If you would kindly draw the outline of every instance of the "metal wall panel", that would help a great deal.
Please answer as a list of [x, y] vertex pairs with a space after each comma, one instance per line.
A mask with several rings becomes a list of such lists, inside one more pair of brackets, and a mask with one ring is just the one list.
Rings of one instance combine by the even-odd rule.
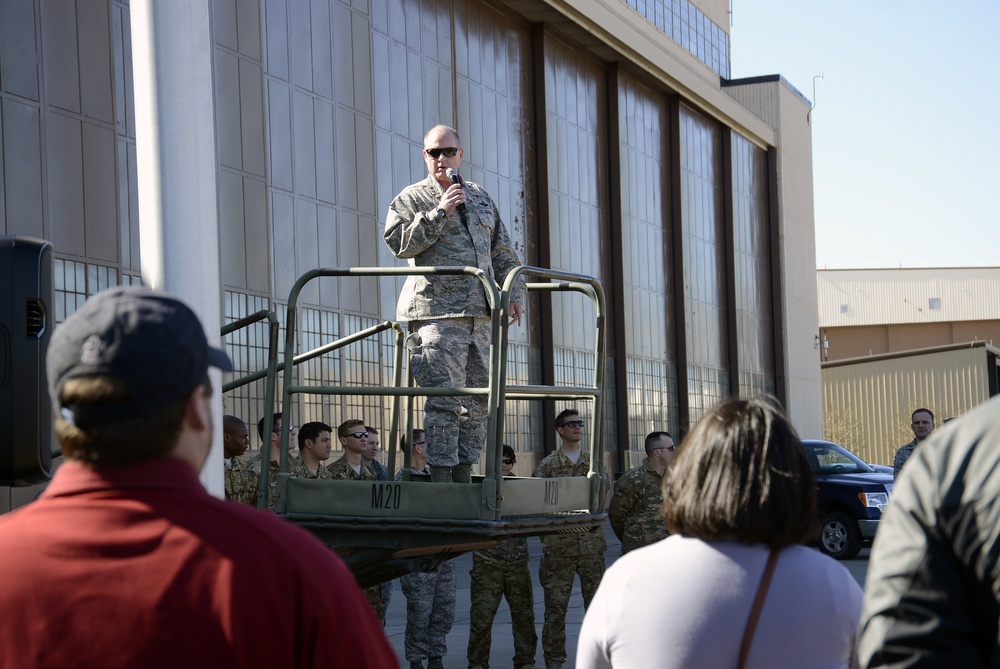
[[118, 213], [116, 190], [117, 186], [116, 171], [116, 138], [113, 126], [83, 122], [82, 127], [81, 147], [82, 153], [84, 210], [86, 245], [86, 255], [93, 259], [117, 265], [119, 256], [118, 247], [120, 239], [117, 217]]
[[81, 112], [85, 117], [109, 123], [113, 122], [114, 97], [112, 91], [112, 70], [109, 65], [112, 50], [109, 17], [110, 9], [104, 2], [98, 11], [78, 11], [79, 69], [82, 85], [80, 90], [81, 96]]
[[736, 133], [732, 133], [732, 155], [733, 211], [737, 349], [741, 396], [750, 396], [764, 392], [773, 394], [776, 388], [773, 340], [775, 335], [775, 322], [772, 299], [770, 239], [767, 158], [766, 152]]
[[680, 136], [683, 245], [685, 279], [684, 284], [685, 316], [687, 335], [689, 414], [692, 423], [699, 419], [707, 410], [729, 395], [729, 364], [727, 346], [727, 310], [725, 291], [725, 270], [721, 160], [721, 131], [718, 126], [686, 105], [682, 105], [680, 110], [681, 132]]
[[[22, 234], [45, 238], [50, 234], [43, 215], [42, 188], [43, 178], [43, 154], [41, 148], [40, 112], [38, 107], [5, 97], [0, 102], [0, 135], [3, 139], [2, 162], [7, 167], [3, 172], [3, 209], [4, 229], [6, 234]], [[13, 165], [17, 165], [17, 170], [8, 168]]]
[[817, 275], [820, 327], [833, 327], [890, 324], [943, 322], [971, 320], [994, 320], [1000, 312], [1000, 267], [970, 268], [883, 269], [875, 270], [818, 270]]
[[[547, 36], [545, 44], [546, 119], [548, 136], [547, 161], [550, 212], [549, 225], [552, 267], [603, 278], [603, 251], [607, 226], [607, 183], [604, 171], [607, 163], [606, 130], [605, 74], [602, 68], [587, 56], [558, 40]], [[575, 295], [553, 297], [553, 344], [581, 351], [594, 351], [593, 309], [586, 297]]]
[[49, 228], [46, 234], [57, 252], [82, 256], [86, 255], [84, 212], [82, 139], [81, 121], [52, 111], [47, 115], [46, 132], [46, 152]]
[[36, 39], [36, 4], [27, 2], [6, 2], [3, 6], [3, 19], [0, 23], [0, 86], [3, 92], [34, 101], [40, 101], [39, 90], [39, 54]]
[[899, 325], [891, 325], [887, 327], [888, 352], [905, 351], [944, 345], [953, 343], [951, 323], [926, 323], [915, 326]]
[[42, 34], [42, 59], [45, 83], [44, 87], [48, 104], [64, 110], [79, 113], [80, 107], [79, 53], [77, 39], [76, 11], [67, 11], [66, 3], [55, 0], [43, 0], [40, 7]]
[[888, 356], [868, 361], [824, 365], [822, 369], [825, 437], [841, 444], [871, 463], [891, 465], [896, 449], [914, 438], [910, 429], [910, 415], [915, 408], [925, 407], [935, 413], [936, 429], [940, 429], [945, 418], [957, 416], [990, 399], [989, 377], [996, 374], [995, 356], [999, 351], [981, 344], [975, 347], [961, 347], [912, 355]]
[[623, 266], [624, 284], [622, 314], [626, 326], [628, 421], [629, 449], [641, 460], [645, 435], [655, 430], [678, 432], [677, 374], [676, 369], [673, 274], [667, 266], [673, 252], [669, 225], [668, 180], [669, 164], [666, 98], [628, 76], [621, 75], [618, 91], [622, 236], [621, 258], [614, 259]]

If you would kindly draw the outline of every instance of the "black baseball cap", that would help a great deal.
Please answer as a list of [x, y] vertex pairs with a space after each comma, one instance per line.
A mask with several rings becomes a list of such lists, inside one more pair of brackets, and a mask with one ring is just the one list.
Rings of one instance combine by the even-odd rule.
[[[50, 396], [64, 419], [79, 426], [110, 423], [148, 415], [187, 395], [205, 379], [210, 365], [225, 371], [233, 371], [232, 363], [224, 351], [209, 346], [201, 322], [190, 308], [175, 297], [139, 287], [118, 287], [95, 294], [78, 310], [55, 329], [49, 344], [47, 359], [47, 371]], [[130, 390], [131, 402], [109, 405], [61, 406], [58, 400], [61, 388], [67, 380], [89, 376], [112, 376], [125, 382]]]

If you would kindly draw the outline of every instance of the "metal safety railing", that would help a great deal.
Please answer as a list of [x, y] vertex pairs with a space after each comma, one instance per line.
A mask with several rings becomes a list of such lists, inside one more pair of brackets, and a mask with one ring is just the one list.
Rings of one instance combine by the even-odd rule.
[[[268, 368], [225, 384], [226, 391], [266, 377], [267, 381], [265, 420], [270, 431], [277, 374], [282, 373], [281, 407], [290, 407], [295, 394], [392, 397], [387, 445], [397, 445], [401, 428], [406, 430], [406, 444], [412, 435], [415, 399], [433, 396], [486, 396], [488, 408], [484, 474], [473, 476], [473, 483], [431, 483], [404, 475], [402, 481], [359, 481], [298, 478], [290, 476], [289, 444], [292, 420], [282, 421], [274, 505], [275, 512], [308, 529], [342, 553], [360, 581], [372, 583], [399, 575], [400, 563], [435, 561], [481, 547], [504, 536], [592, 530], [604, 520], [608, 485], [604, 471], [605, 335], [606, 305], [603, 291], [596, 278], [524, 265], [509, 273], [502, 288], [484, 271], [470, 267], [322, 268], [304, 273], [289, 292], [284, 351], [279, 361], [273, 353], [277, 343], [276, 321], [271, 313], [272, 333]], [[387, 321], [300, 354], [295, 351], [300, 294], [308, 282], [325, 277], [392, 277], [430, 275], [470, 275], [482, 285], [490, 310], [491, 339], [487, 387], [451, 388], [415, 387], [410, 370], [403, 377], [405, 337], [399, 322]], [[509, 316], [514, 285], [526, 275], [540, 280], [526, 283], [528, 292], [548, 295], [573, 292], [588, 296], [596, 312], [593, 384], [580, 386], [508, 385], [506, 379]], [[592, 400], [594, 427], [589, 440], [590, 469], [587, 476], [549, 479], [501, 476], [506, 400]], [[296, 365], [388, 330], [396, 333], [390, 386], [386, 387], [294, 384], [293, 369]], [[257, 505], [267, 507], [271, 490], [268, 458], [262, 451]], [[256, 314], [224, 328], [228, 333], [264, 317]], [[396, 470], [396, 449], [387, 447], [389, 471]], [[409, 449], [403, 448], [403, 472], [409, 472]], [[402, 422], [399, 418], [404, 397], [406, 404]]]

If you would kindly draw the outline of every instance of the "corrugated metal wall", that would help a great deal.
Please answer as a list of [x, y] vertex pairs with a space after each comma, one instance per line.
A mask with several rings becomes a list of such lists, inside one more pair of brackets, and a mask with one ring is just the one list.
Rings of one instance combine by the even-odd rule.
[[826, 327], [941, 322], [995, 319], [1000, 312], [1000, 268], [996, 267], [975, 268], [890, 269], [868, 270], [818, 270], [817, 285], [820, 327]]
[[934, 413], [938, 428], [946, 418], [960, 415], [990, 398], [990, 375], [996, 376], [996, 348], [979, 345], [906, 356], [896, 356], [852, 363], [824, 365], [822, 371], [825, 437], [842, 445], [871, 463], [891, 465], [896, 449], [914, 438], [910, 429], [910, 415], [915, 408], [926, 407]]

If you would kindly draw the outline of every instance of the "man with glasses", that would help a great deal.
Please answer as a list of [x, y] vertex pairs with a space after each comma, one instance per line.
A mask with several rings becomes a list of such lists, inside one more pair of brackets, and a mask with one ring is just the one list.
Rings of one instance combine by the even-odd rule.
[[661, 540], [669, 534], [663, 518], [662, 478], [666, 468], [672, 463], [677, 448], [670, 434], [664, 431], [654, 431], [645, 438], [645, 457], [639, 467], [632, 468], [620, 477], [616, 483], [609, 509], [608, 516], [612, 529], [622, 543], [622, 555], [632, 550]]
[[[423, 154], [429, 177], [404, 189], [390, 205], [383, 239], [395, 257], [406, 260], [411, 267], [468, 266], [478, 268], [501, 284], [510, 272], [520, 264], [495, 202], [481, 186], [469, 181], [453, 184], [447, 170], [458, 170], [465, 155], [456, 129], [439, 124], [425, 134]], [[410, 322], [407, 346], [414, 377], [420, 387], [487, 387], [491, 341], [490, 310], [486, 294], [477, 278], [464, 275], [430, 275], [408, 276], [397, 304], [397, 319]], [[434, 481], [471, 482], [471, 465], [477, 462], [486, 438], [487, 397], [479, 395], [427, 397], [424, 423], [431, 476]], [[521, 280], [512, 289], [509, 323], [521, 323], [525, 286]]]
[[[364, 464], [363, 454], [368, 447], [368, 433], [365, 428], [365, 421], [357, 419], [350, 419], [345, 421], [338, 426], [338, 437], [344, 452], [343, 456], [327, 467], [328, 477], [333, 480], [349, 480], [376, 481], [376, 476], [373, 470]], [[385, 614], [385, 608], [382, 597], [380, 584], [363, 589], [365, 596], [379, 620], [384, 620]]]
[[[533, 669], [537, 645], [535, 628], [533, 586], [528, 566], [529, 556], [526, 536], [500, 539], [495, 546], [477, 551], [473, 555], [470, 591], [471, 600], [468, 651], [468, 664], [471, 669], [488, 669], [492, 636], [492, 627], [501, 599], [506, 598], [510, 609], [514, 646], [513, 669]], [[502, 476], [511, 477], [516, 455], [512, 447], [503, 444]]]
[[343, 449], [343, 456], [327, 467], [331, 478], [337, 480], [377, 480], [374, 471], [364, 464], [363, 453], [368, 447], [368, 433], [365, 429], [365, 424], [363, 420], [351, 419], [342, 423], [338, 428], [338, 437]]
[[[543, 552], [539, 570], [539, 581], [543, 588], [545, 616], [542, 635], [542, 648], [547, 669], [561, 669], [566, 660], [566, 642], [565, 619], [575, 577], [579, 575], [585, 609], [589, 606], [605, 570], [604, 554], [607, 548], [602, 527], [589, 532], [541, 536]], [[570, 476], [587, 476], [590, 469], [589, 453], [582, 448], [583, 420], [576, 409], [568, 408], [558, 414], [555, 421], [557, 432], [561, 440], [561, 448], [544, 458], [536, 468], [533, 476], [547, 478]]]

